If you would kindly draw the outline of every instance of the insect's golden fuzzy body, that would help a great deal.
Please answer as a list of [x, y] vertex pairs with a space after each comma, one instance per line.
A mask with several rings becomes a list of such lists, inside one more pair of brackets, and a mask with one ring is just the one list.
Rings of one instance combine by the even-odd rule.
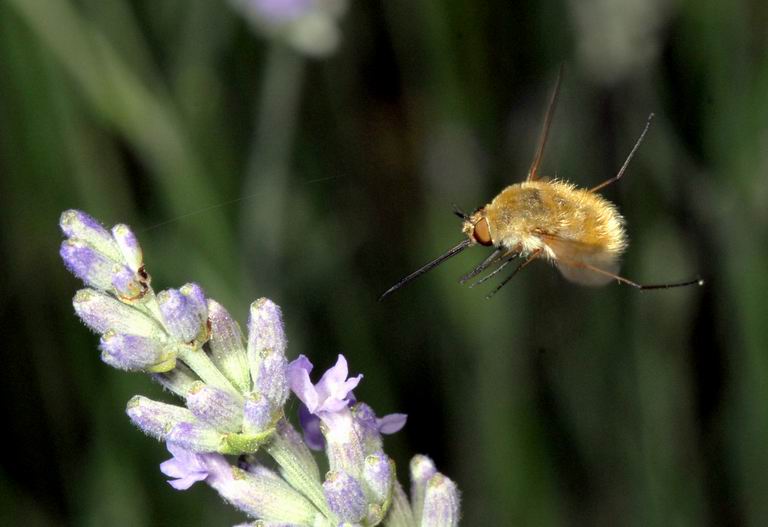
[[610, 269], [617, 267], [618, 259], [627, 246], [623, 219], [614, 205], [596, 193], [581, 189], [568, 182], [538, 180], [524, 182], [507, 187], [488, 204], [472, 215], [466, 224], [475, 225], [481, 218], [486, 220], [493, 245], [519, 253], [523, 258], [535, 252], [557, 264], [567, 277], [575, 281], [597, 285], [605, 281], [603, 277], [575, 271], [574, 264], [584, 263]]

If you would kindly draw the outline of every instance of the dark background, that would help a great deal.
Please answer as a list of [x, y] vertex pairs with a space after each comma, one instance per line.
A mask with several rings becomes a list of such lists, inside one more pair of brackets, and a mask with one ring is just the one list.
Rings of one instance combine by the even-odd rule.
[[[133, 428], [124, 414], [125, 401], [138, 392], [171, 401], [146, 376], [116, 372], [99, 361], [96, 340], [74, 316], [70, 300], [79, 284], [58, 261], [58, 216], [64, 208], [83, 208], [107, 224], [127, 222], [139, 233], [156, 290], [196, 281], [244, 323], [250, 301], [266, 295], [284, 307], [292, 358], [303, 352], [324, 370], [341, 351], [365, 378], [356, 394], [382, 414], [400, 410], [410, 415], [405, 430], [385, 441], [405, 484], [411, 455], [428, 453], [463, 492], [463, 525], [635, 525], [639, 526], [768, 525], [768, 186], [768, 5], [762, 0], [639, 1], [356, 0], [341, 23], [342, 44], [331, 58], [311, 61], [254, 33], [223, 1], [7, 0], [0, 2], [0, 330], [2, 341], [0, 392], [4, 447], [0, 469], [0, 522], [4, 525], [232, 525], [242, 518], [203, 485], [178, 493], [166, 484], [156, 465], [169, 456], [162, 445]], [[468, 289], [455, 281], [488, 253], [475, 247], [380, 304], [375, 298], [396, 280], [462, 239], [451, 203], [471, 211], [526, 174], [559, 64], [566, 66], [562, 93], [542, 171], [588, 188], [616, 174], [651, 111], [657, 118], [623, 180], [603, 192], [626, 216], [631, 243], [621, 273], [646, 284], [705, 276], [706, 287], [642, 293], [616, 284], [591, 289], [569, 283], [544, 263], [533, 264], [490, 301], [483, 299], [488, 288]]]

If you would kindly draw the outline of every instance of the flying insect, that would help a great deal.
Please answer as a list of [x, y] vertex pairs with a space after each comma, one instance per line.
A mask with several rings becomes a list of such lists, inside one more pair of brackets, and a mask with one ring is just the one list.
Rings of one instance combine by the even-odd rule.
[[473, 283], [470, 287], [483, 283], [497, 274], [518, 257], [522, 261], [513, 272], [496, 286], [486, 298], [493, 296], [520, 271], [536, 259], [543, 259], [553, 264], [567, 280], [583, 285], [600, 286], [614, 280], [641, 290], [662, 289], [704, 284], [700, 278], [678, 283], [644, 285], [618, 275], [621, 256], [628, 246], [623, 219], [616, 206], [598, 193], [603, 188], [619, 180], [623, 175], [649, 129], [654, 114], [650, 114], [644, 128], [621, 168], [615, 176], [589, 189], [581, 189], [566, 181], [539, 178], [539, 171], [560, 89], [562, 68], [549, 101], [537, 147], [525, 181], [506, 187], [491, 202], [468, 215], [457, 208], [453, 212], [463, 220], [462, 231], [466, 238], [443, 254], [397, 282], [379, 297], [380, 301], [410, 282], [468, 248], [476, 245], [492, 247], [494, 252], [459, 280], [462, 284], [490, 269], [489, 274]]

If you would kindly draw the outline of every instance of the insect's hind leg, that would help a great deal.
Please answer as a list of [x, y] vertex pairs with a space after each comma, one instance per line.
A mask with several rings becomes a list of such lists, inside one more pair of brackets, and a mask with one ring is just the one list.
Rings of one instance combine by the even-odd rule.
[[585, 269], [614, 279], [621, 283], [634, 287], [640, 290], [651, 290], [666, 289], [696, 285], [700, 286], [704, 285], [704, 280], [700, 278], [681, 282], [662, 284], [640, 284], [621, 276], [606, 270], [581, 262], [560, 258], [561, 262], [569, 266]]
[[634, 156], [649, 129], [651, 122], [654, 117], [652, 112], [648, 117], [644, 128], [642, 132], [616, 176], [609, 179], [590, 189], [589, 192], [595, 192], [619, 180], [624, 175], [629, 163]]

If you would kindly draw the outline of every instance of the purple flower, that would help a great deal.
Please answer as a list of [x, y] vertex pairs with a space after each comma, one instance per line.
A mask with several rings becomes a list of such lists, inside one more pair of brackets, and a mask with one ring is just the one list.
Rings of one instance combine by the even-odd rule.
[[254, 12], [268, 21], [274, 24], [281, 24], [297, 18], [307, 13], [313, 5], [313, 0], [250, 0], [246, 3]]
[[218, 454], [197, 454], [172, 443], [168, 443], [167, 447], [173, 458], [160, 464], [161, 471], [166, 475], [174, 479], [167, 481], [171, 486], [178, 490], [185, 490], [189, 488], [196, 482], [211, 478], [211, 483], [231, 478], [231, 469], [225, 458]]
[[[303, 403], [299, 409], [299, 416], [307, 445], [314, 450], [321, 450], [325, 443], [320, 427], [321, 419], [328, 427], [333, 427], [336, 417], [347, 410], [356, 401], [352, 391], [359, 383], [363, 375], [348, 379], [348, 367], [346, 359], [340, 354], [335, 365], [326, 372], [317, 384], [312, 384], [309, 375], [313, 368], [312, 364], [303, 354], [288, 365], [288, 380], [291, 389]], [[355, 418], [367, 425], [374, 433], [392, 434], [400, 430], [405, 424], [407, 418], [406, 414], [390, 414], [378, 419], [368, 405], [359, 405], [364, 411], [356, 413]]]
[[288, 365], [288, 379], [290, 388], [294, 393], [304, 404], [310, 413], [319, 417], [330, 426], [333, 420], [333, 415], [346, 410], [354, 399], [351, 393], [363, 377], [362, 373], [354, 378], [348, 378], [348, 367], [346, 359], [340, 353], [336, 364], [324, 373], [319, 382], [313, 385], [308, 374], [313, 370], [313, 364], [302, 354]]

